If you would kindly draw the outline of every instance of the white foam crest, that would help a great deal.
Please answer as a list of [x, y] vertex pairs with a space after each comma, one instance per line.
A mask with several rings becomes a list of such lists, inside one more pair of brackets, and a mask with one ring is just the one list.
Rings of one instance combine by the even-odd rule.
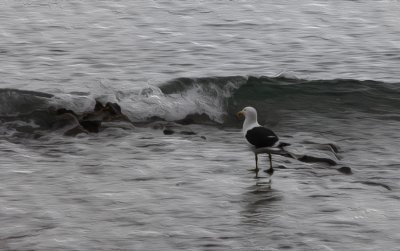
[[155, 86], [148, 85], [147, 87], [128, 93], [119, 92], [117, 97], [122, 107], [126, 109], [125, 113], [132, 119], [138, 121], [142, 121], [155, 116], [171, 121], [183, 119], [187, 116], [193, 114], [205, 114], [211, 119], [222, 124], [223, 119], [226, 114], [225, 104], [226, 98], [231, 95], [231, 87], [227, 85], [223, 88], [217, 88], [216, 86], [210, 89], [210, 87], [204, 88], [204, 85], [194, 85], [190, 88], [180, 93], [168, 94], [164, 94], [161, 89]]
[[50, 100], [49, 105], [57, 109], [62, 108], [68, 109], [72, 110], [77, 113], [81, 113], [86, 112], [92, 110], [95, 105], [95, 100], [89, 96], [82, 95], [66, 94], [57, 94]]
[[295, 73], [296, 72], [285, 70], [282, 71], [275, 76], [276, 78], [280, 78], [295, 79], [299, 79]]
[[221, 121], [221, 111], [218, 111], [211, 100], [207, 102], [206, 97], [200, 97], [195, 90], [190, 90], [184, 93], [166, 95], [157, 87], [153, 86], [149, 86], [139, 91], [139, 93], [135, 92], [128, 93], [121, 93], [116, 97], [120, 100], [120, 104], [127, 116], [136, 121], [144, 121], [152, 117], [159, 117], [171, 121], [180, 120], [191, 114], [207, 114], [212, 120]]
[[110, 83], [101, 83], [93, 87], [89, 94], [59, 94], [53, 97], [50, 101], [50, 105], [56, 108], [63, 108], [70, 109], [78, 113], [82, 113], [92, 111], [97, 100], [104, 104], [107, 102], [114, 102], [120, 105], [124, 114], [134, 121], [145, 121], [153, 117], [158, 117], [170, 121], [174, 121], [183, 119], [189, 115], [197, 115], [205, 114], [215, 122], [222, 123], [226, 114], [226, 103], [232, 92], [237, 86], [233, 83], [227, 83], [221, 87], [212, 83], [206, 84], [195, 84], [188, 86], [188, 88], [178, 93], [164, 94], [160, 88], [149, 84], [145, 87], [128, 90], [116, 90]]
[[92, 85], [90, 89], [90, 93], [61, 93], [56, 95], [50, 100], [49, 105], [55, 107], [56, 109], [63, 108], [72, 110], [77, 113], [82, 113], [92, 111], [95, 105], [97, 100], [105, 104], [107, 102], [114, 102], [118, 103], [118, 100], [116, 98], [116, 92], [112, 87], [112, 85], [103, 81], [96, 84]]

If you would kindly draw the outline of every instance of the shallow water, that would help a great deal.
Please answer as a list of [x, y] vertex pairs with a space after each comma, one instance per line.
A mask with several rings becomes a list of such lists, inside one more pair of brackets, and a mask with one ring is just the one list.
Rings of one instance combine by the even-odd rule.
[[[287, 169], [277, 169], [271, 181], [265, 173], [260, 179], [254, 179], [254, 174], [247, 170], [253, 166], [253, 155], [242, 142], [241, 133], [236, 129], [220, 129], [204, 126], [190, 126], [201, 135], [208, 135], [206, 140], [198, 136], [163, 135], [161, 131], [145, 128], [125, 131], [119, 128], [107, 129], [100, 134], [70, 138], [54, 135], [38, 140], [27, 140], [21, 145], [3, 141], [1, 159], [2, 164], [1, 197], [2, 245], [11, 250], [126, 250], [228, 250], [278, 250], [283, 249], [306, 250], [374, 250], [382, 248], [386, 250], [396, 250], [400, 240], [398, 233], [399, 210], [398, 181], [397, 172], [399, 165], [381, 155], [383, 147], [367, 138], [353, 139], [344, 136], [341, 141], [343, 161], [351, 164], [354, 175], [340, 174], [334, 167], [291, 161], [283, 157], [274, 157], [274, 164], [286, 165]], [[377, 153], [363, 154], [359, 152], [373, 147]], [[266, 167], [267, 157], [261, 159], [262, 166]]]
[[[2, 2], [0, 7], [0, 102], [0, 250], [331, 250], [398, 250], [400, 243], [399, 148], [398, 129], [400, 125], [398, 82], [400, 5], [398, 1], [337, 1], [330, 3], [314, 0], [299, 3], [263, 1], [99, 1], [92, 3], [81, 1], [51, 1], [22, 0]], [[264, 172], [258, 180], [249, 169], [254, 167], [254, 156], [245, 143], [240, 130], [241, 122], [232, 117], [234, 112], [246, 105], [253, 105], [258, 109], [260, 122], [272, 128], [283, 140], [306, 152], [308, 142], [321, 140], [335, 143], [339, 147], [340, 165], [310, 164], [280, 156], [272, 157], [276, 170], [271, 180]], [[66, 107], [80, 113], [91, 110], [96, 100], [117, 102], [137, 126], [105, 123], [100, 133], [67, 137], [51, 127], [49, 112], [53, 107]], [[183, 130], [194, 131], [197, 135], [165, 134], [146, 121], [154, 116], [158, 119], [177, 121], [195, 114], [195, 123], [178, 127]], [[346, 175], [335, 170], [344, 166], [349, 166], [354, 174]], [[267, 156], [260, 159], [262, 168], [267, 169]], [[247, 75], [275, 77], [282, 72], [279, 78], [251, 78]]]

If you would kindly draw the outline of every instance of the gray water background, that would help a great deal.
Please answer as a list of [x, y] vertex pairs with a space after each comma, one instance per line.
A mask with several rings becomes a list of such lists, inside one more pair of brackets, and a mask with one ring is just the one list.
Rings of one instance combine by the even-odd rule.
[[[271, 189], [265, 175], [258, 181], [248, 169], [253, 166], [253, 156], [242, 139], [239, 121], [237, 128], [221, 128], [209, 126], [189, 126], [193, 130], [206, 137], [206, 141], [198, 136], [164, 136], [161, 131], [148, 128], [125, 129], [117, 127], [107, 129], [101, 133], [69, 138], [54, 132], [38, 140], [23, 138], [1, 138], [0, 226], [0, 249], [7, 250], [311, 250], [400, 250], [398, 154], [400, 144], [397, 131], [399, 127], [396, 108], [379, 115], [356, 110], [340, 111], [333, 109], [326, 113], [282, 111], [279, 123], [272, 128], [284, 138], [323, 138], [334, 141], [341, 147], [342, 162], [353, 169], [354, 174], [348, 176], [321, 165], [310, 165], [274, 156], [274, 163], [288, 166], [274, 173]], [[282, 1], [95, 1], [27, 1], [2, 1], [0, 11], [0, 81], [2, 88], [8, 87], [62, 93], [73, 91], [103, 92], [101, 86], [110, 86], [123, 92], [138, 87], [158, 84], [176, 77], [190, 77], [244, 75], [276, 75], [282, 72], [306, 79], [354, 78], [398, 82], [400, 3], [396, 1]], [[388, 185], [390, 190], [378, 184]]]
[[244, 75], [262, 75], [273, 76], [283, 72], [292, 72], [296, 77], [312, 79], [329, 79], [342, 78], [398, 81], [400, 5], [398, 1], [304, 1], [300, 2], [288, 1], [278, 3], [273, 1], [101, 1], [96, 2], [55, 0], [22, 0], [12, 1], [2, 0], [0, 9], [1, 85], [31, 89], [54, 89], [64, 91], [91, 89], [99, 80], [122, 89], [130, 88], [134, 85], [155, 84], [177, 77], [190, 77]]

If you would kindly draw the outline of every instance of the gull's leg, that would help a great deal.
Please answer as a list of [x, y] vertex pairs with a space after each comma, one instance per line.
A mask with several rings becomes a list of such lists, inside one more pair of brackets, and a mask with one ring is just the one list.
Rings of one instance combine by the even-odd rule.
[[272, 175], [274, 171], [273, 167], [272, 166], [272, 157], [270, 153], [268, 153], [269, 157], [270, 164], [270, 168], [265, 172], [267, 173], [272, 176]]
[[256, 173], [256, 178], [258, 178], [258, 174], [259, 170], [258, 165], [258, 155], [259, 154], [255, 153], [255, 161], [256, 165], [255, 168], [251, 169], [248, 170]]
[[256, 178], [258, 178], [258, 174], [259, 170], [258, 165], [258, 156], [256, 152], [255, 154], [255, 158], [256, 166], [255, 170], [256, 174]]

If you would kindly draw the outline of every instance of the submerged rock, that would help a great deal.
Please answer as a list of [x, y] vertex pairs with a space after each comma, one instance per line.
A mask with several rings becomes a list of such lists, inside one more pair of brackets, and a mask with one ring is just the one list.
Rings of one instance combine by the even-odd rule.
[[377, 182], [367, 181], [356, 181], [353, 183], [358, 183], [371, 186], [379, 186], [384, 188], [390, 191], [392, 190], [391, 187], [385, 184]]
[[336, 165], [337, 163], [336, 161], [330, 158], [318, 156], [313, 156], [305, 155], [297, 159], [300, 161], [310, 163], [322, 162], [331, 165]]
[[168, 135], [177, 134], [188, 136], [197, 135], [197, 133], [193, 131], [192, 130], [192, 129], [188, 127], [174, 122], [158, 121], [147, 125], [156, 130], [162, 130], [164, 135]]
[[325, 163], [332, 166], [337, 165], [338, 160], [333, 152], [327, 151], [321, 151], [317, 149], [312, 150], [312, 149], [307, 148], [308, 151], [306, 152], [302, 149], [298, 149], [292, 146], [289, 147], [277, 148], [279, 147], [267, 147], [255, 149], [254, 152], [258, 154], [262, 153], [275, 154], [295, 159], [302, 162], [311, 163]]
[[[327, 140], [317, 138], [315, 139], [308, 135], [302, 136], [301, 134], [294, 137], [288, 137], [284, 140], [288, 140], [291, 144], [284, 143], [277, 147], [267, 147], [255, 149], [255, 153], [266, 153], [279, 155], [290, 158], [295, 159], [302, 162], [309, 163], [316, 163], [325, 164], [331, 166], [335, 166], [340, 162], [337, 153], [338, 148], [335, 143], [331, 142], [327, 143]], [[292, 138], [293, 141], [288, 139]]]

